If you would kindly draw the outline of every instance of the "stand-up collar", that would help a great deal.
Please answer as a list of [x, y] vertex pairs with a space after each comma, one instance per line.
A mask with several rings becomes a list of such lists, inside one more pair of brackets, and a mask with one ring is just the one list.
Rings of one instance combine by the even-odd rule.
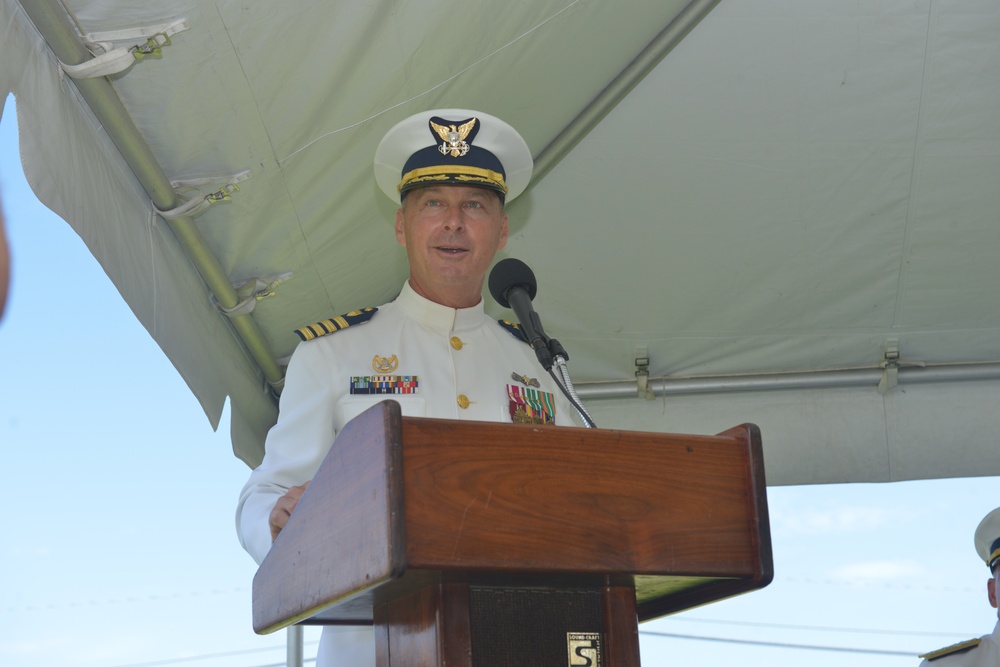
[[454, 331], [470, 330], [481, 326], [485, 319], [484, 305], [482, 300], [476, 305], [470, 308], [456, 309], [436, 303], [416, 293], [412, 288], [407, 280], [395, 302], [409, 317], [422, 323], [430, 328], [443, 333]]

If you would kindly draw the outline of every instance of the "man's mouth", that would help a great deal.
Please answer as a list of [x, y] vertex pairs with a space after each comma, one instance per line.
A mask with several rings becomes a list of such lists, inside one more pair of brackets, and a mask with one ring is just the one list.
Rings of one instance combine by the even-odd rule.
[[461, 253], [466, 252], [466, 249], [464, 248], [452, 246], [435, 246], [435, 249], [442, 252], [450, 254], [457, 254]]

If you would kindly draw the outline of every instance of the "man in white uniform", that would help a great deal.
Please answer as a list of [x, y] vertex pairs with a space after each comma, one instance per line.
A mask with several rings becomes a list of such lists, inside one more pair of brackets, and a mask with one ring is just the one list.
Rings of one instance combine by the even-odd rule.
[[[992, 633], [981, 637], [963, 642], [920, 656], [924, 660], [920, 667], [1000, 667], [1000, 621], [998, 621]], [[992, 607], [998, 609], [999, 618], [998, 595], [1000, 591], [1000, 507], [989, 513], [980, 523], [976, 531], [974, 540], [978, 555], [983, 559], [990, 570], [991, 576], [987, 583], [988, 598]]]
[[[484, 421], [572, 425], [569, 404], [516, 327], [486, 317], [482, 299], [483, 282], [497, 251], [506, 244], [508, 229], [504, 205], [527, 187], [533, 165], [529, 149], [518, 133], [500, 119], [473, 111], [453, 109], [427, 112], [409, 118], [389, 131], [376, 150], [375, 169], [380, 188], [401, 205], [396, 215], [395, 237], [407, 250], [410, 274], [397, 299], [387, 305], [355, 311], [297, 330], [302, 340], [289, 362], [277, 422], [266, 437], [264, 461], [252, 473], [241, 494], [237, 510], [237, 531], [244, 548], [260, 563], [297, 504], [341, 428], [353, 417], [387, 397], [400, 402], [403, 415]], [[374, 637], [371, 628], [325, 627], [317, 658], [318, 667], [375, 665]]]

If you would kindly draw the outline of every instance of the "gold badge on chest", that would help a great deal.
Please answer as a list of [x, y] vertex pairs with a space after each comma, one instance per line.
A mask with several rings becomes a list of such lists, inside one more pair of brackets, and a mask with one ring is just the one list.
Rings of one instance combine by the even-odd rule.
[[539, 388], [540, 384], [538, 380], [534, 378], [531, 378], [526, 375], [521, 375], [515, 372], [512, 372], [511, 377], [512, 379], [521, 383], [527, 386], [532, 387]]
[[399, 362], [397, 356], [393, 355], [390, 357], [382, 357], [375, 355], [372, 361], [372, 366], [376, 373], [383, 374], [391, 373], [398, 368]]

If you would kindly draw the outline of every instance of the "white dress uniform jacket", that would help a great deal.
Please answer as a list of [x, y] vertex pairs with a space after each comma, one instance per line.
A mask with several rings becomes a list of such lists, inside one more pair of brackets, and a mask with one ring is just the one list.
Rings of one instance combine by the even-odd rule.
[[966, 650], [961, 650], [962, 644], [956, 645], [956, 652], [950, 652], [946, 649], [941, 650], [946, 653], [940, 657], [930, 657], [920, 662], [920, 667], [1000, 667], [1000, 622], [998, 622], [991, 634], [981, 637], [978, 645]]
[[[292, 486], [311, 480], [341, 428], [352, 418], [384, 399], [398, 400], [404, 416], [503, 422], [512, 422], [509, 389], [516, 393], [526, 385], [512, 378], [513, 373], [538, 382], [537, 391], [551, 393], [557, 425], [572, 425], [571, 406], [538, 362], [531, 347], [485, 315], [483, 305], [457, 310], [424, 299], [406, 283], [396, 300], [379, 308], [371, 320], [298, 345], [289, 363], [277, 421], [266, 437], [264, 460], [251, 474], [240, 496], [236, 515], [237, 531], [242, 545], [259, 564], [271, 546], [269, 515], [277, 500]], [[372, 629], [328, 626], [323, 631], [317, 662], [318, 667], [375, 665], [374, 641]], [[416, 377], [416, 393], [393, 394], [351, 394], [352, 378], [387, 374], [384, 370], [391, 361], [392, 376]]]

